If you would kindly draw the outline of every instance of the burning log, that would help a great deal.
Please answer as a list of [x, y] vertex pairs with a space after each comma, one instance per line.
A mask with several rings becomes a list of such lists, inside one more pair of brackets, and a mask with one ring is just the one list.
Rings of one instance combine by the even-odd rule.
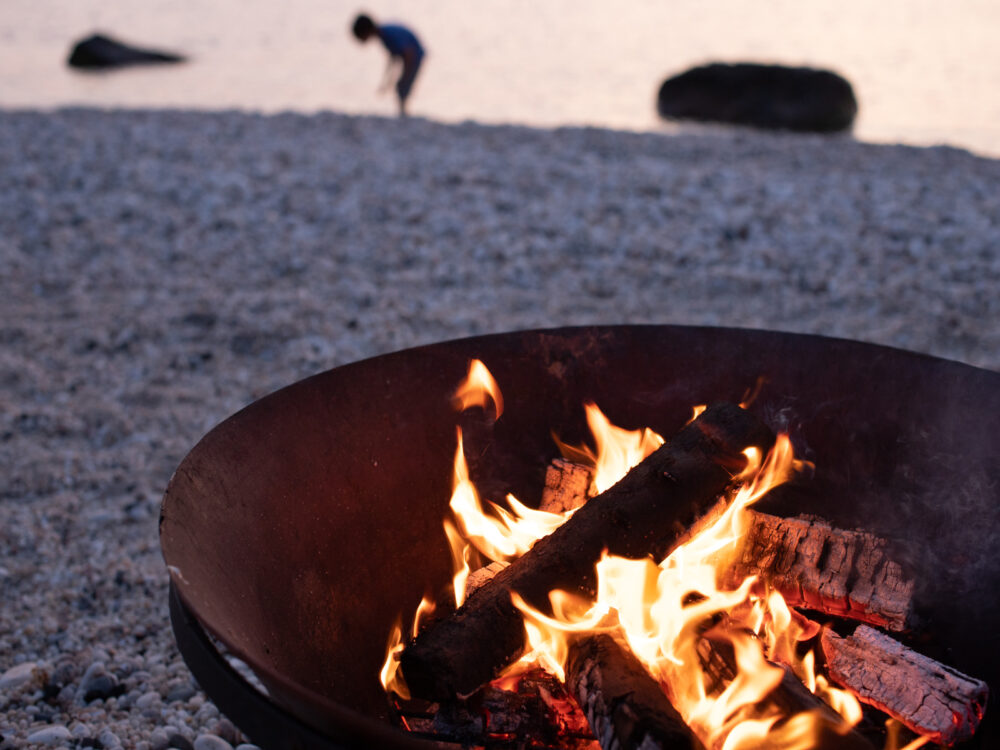
[[[775, 708], [787, 718], [806, 712], [811, 712], [820, 720], [814, 727], [814, 737], [810, 746], [816, 750], [827, 748], [831, 750], [873, 750], [872, 744], [844, 721], [840, 715], [806, 687], [787, 665], [771, 663], [784, 671], [781, 682], [759, 703], [763, 709]], [[720, 692], [736, 677], [738, 670], [732, 644], [727, 640], [714, 638], [710, 630], [697, 645], [704, 669], [713, 682], [709, 687], [709, 693]]]
[[[820, 519], [810, 517], [782, 518], [750, 510], [751, 524], [739, 558], [726, 575], [733, 585], [750, 575], [757, 575], [771, 582], [782, 594], [789, 606], [803, 606], [832, 615], [848, 618], [898, 631], [906, 629], [915, 582], [904, 578], [900, 565], [887, 557], [887, 540], [865, 532], [837, 529]], [[541, 509], [559, 513], [585, 503], [592, 472], [589, 467], [556, 458], [548, 468]], [[702, 525], [706, 525], [725, 509], [724, 503], [707, 514]], [[693, 527], [686, 536], [696, 535], [698, 528]]]
[[450, 743], [459, 743], [464, 747], [505, 748], [558, 748], [562, 750], [593, 750], [595, 743], [585, 716], [557, 678], [540, 670], [533, 670], [519, 676], [513, 683], [505, 686], [488, 685], [467, 700], [454, 700], [432, 705], [432, 711], [402, 711], [408, 728]]
[[987, 684], [913, 651], [886, 635], [870, 627], [862, 625], [851, 636], [841, 637], [829, 629], [824, 632], [821, 641], [829, 675], [832, 680], [855, 694], [858, 699], [887, 713], [915, 732], [938, 744], [947, 745], [971, 738], [982, 718], [988, 695]]
[[[641, 748], [645, 750], [700, 750], [701, 746], [672, 705], [660, 685], [629, 649], [609, 634], [599, 633], [578, 636], [570, 640], [566, 668], [566, 689], [577, 701], [584, 713], [594, 735], [604, 750]], [[469, 596], [504, 569], [504, 564], [494, 563], [472, 573], [466, 583]]]
[[547, 512], [560, 513], [577, 508], [586, 501], [594, 471], [589, 467], [563, 459], [554, 459], [546, 471], [545, 484], [539, 509]]
[[[622, 750], [700, 750], [701, 746], [673, 707], [660, 685], [627, 647], [622, 645], [611, 635], [600, 633], [580, 636], [571, 639], [566, 666], [566, 689], [576, 700], [585, 715], [593, 733], [604, 750], [615, 748]], [[467, 582], [467, 594], [471, 595], [499, 573], [506, 565], [493, 563], [472, 573]]]
[[472, 692], [521, 655], [524, 643], [522, 615], [510, 600], [512, 592], [518, 592], [530, 605], [547, 607], [550, 590], [564, 589], [593, 597], [596, 585], [595, 565], [604, 550], [622, 557], [641, 558], [651, 554], [658, 560], [677, 538], [678, 534], [729, 486], [732, 476], [747, 465], [742, 450], [753, 445], [766, 452], [775, 438], [768, 428], [748, 412], [730, 403], [712, 406], [632, 470], [620, 482], [583, 505], [566, 523], [536, 544], [465, 601], [455, 613], [430, 625], [401, 653], [401, 667], [412, 694], [434, 700]]
[[786, 519], [751, 511], [752, 521], [740, 558], [730, 571], [733, 582], [757, 574], [772, 583], [791, 606], [803, 606], [830, 614], [849, 618], [899, 631], [905, 629], [915, 582], [904, 579], [901, 567], [886, 556], [886, 541], [869, 533], [836, 529], [819, 519], [807, 517]]
[[604, 749], [620, 748], [624, 750], [691, 750], [702, 747], [671, 704], [662, 688], [630, 650], [607, 634], [597, 634], [577, 639], [571, 644], [566, 669], [566, 685], [582, 707], [594, 734]]
[[482, 567], [472, 572], [469, 576], [466, 582], [466, 595], [469, 596], [484, 585], [506, 567], [507, 564], [502, 562], [493, 562], [488, 565]]

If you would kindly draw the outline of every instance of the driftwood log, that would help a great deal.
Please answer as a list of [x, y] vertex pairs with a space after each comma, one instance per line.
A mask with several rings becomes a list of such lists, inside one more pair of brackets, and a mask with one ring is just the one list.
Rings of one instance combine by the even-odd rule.
[[820, 519], [805, 517], [787, 519], [750, 511], [752, 521], [739, 558], [729, 572], [734, 584], [749, 575], [758, 575], [767, 580], [780, 591], [789, 605], [806, 607], [829, 614], [848, 618], [898, 631], [905, 629], [910, 611], [914, 582], [905, 578], [899, 564], [887, 557], [887, 541], [869, 533], [836, 529]]
[[858, 698], [897, 719], [913, 731], [939, 744], [948, 745], [970, 738], [981, 720], [988, 696], [987, 684], [913, 651], [894, 639], [870, 627], [862, 625], [851, 636], [842, 637], [830, 630], [824, 631], [821, 641], [829, 677]]
[[619, 556], [639, 558], [651, 555], [658, 560], [680, 533], [728, 488], [733, 475], [746, 467], [742, 451], [750, 445], [767, 451], [775, 440], [771, 431], [750, 413], [733, 404], [718, 404], [708, 409], [626, 475], [620, 482], [587, 502], [562, 526], [541, 540], [472, 595], [455, 613], [429, 625], [401, 654], [401, 668], [411, 692], [420, 698], [441, 699], [474, 691], [522, 654], [524, 643], [523, 617], [510, 598], [517, 591], [532, 606], [547, 609], [550, 590], [564, 589], [593, 597], [596, 585], [595, 565], [604, 550]]
[[702, 747], [669, 701], [660, 684], [650, 674], [634, 654], [609, 634], [597, 634], [579, 638], [571, 643], [566, 668], [566, 685], [581, 707], [596, 738], [604, 750], [694, 750]]

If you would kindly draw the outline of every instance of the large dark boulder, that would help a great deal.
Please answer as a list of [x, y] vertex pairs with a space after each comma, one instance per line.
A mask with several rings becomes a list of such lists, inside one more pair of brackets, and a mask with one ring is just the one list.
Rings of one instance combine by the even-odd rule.
[[849, 129], [856, 115], [858, 107], [851, 85], [841, 76], [826, 70], [746, 63], [732, 64], [715, 63], [694, 68], [666, 80], [659, 89], [657, 105], [660, 115], [667, 118], [734, 123], [762, 128], [801, 131], [831, 132]]
[[95, 34], [76, 43], [72, 50], [68, 59], [68, 66], [84, 69], [105, 69], [138, 64], [183, 62], [184, 58], [179, 55], [160, 51], [135, 48], [103, 35]]

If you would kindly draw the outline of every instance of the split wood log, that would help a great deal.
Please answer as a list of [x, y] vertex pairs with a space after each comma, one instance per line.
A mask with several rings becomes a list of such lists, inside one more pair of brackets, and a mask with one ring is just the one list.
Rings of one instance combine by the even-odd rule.
[[[701, 746], [672, 705], [661, 687], [627, 646], [621, 644], [610, 634], [598, 633], [569, 638], [565, 688], [576, 700], [584, 714], [595, 737], [604, 750], [703, 750]], [[503, 563], [492, 563], [473, 572], [467, 581], [467, 595], [471, 595], [505, 567]]]
[[[769, 581], [780, 591], [791, 606], [803, 606], [832, 615], [853, 619], [897, 631], [905, 630], [911, 609], [914, 582], [905, 578], [901, 566], [887, 557], [888, 541], [869, 533], [834, 528], [821, 519], [804, 516], [786, 519], [750, 510], [751, 525], [737, 561], [726, 574], [726, 581], [735, 587], [748, 575], [757, 575]], [[541, 509], [561, 512], [583, 505], [592, 475], [590, 467], [556, 458], [548, 468]], [[709, 525], [727, 507], [725, 502], [705, 516], [703, 526]], [[685, 537], [693, 536], [699, 530], [693, 528]]]
[[[784, 672], [781, 682], [758, 703], [765, 711], [776, 709], [784, 716], [790, 718], [800, 713], [811, 712], [818, 720], [810, 747], [814, 750], [874, 750], [873, 745], [862, 735], [845, 722], [841, 716], [806, 687], [787, 665], [771, 662], [772, 666], [780, 667]], [[709, 633], [698, 642], [698, 649], [703, 668], [709, 677], [708, 694], [712, 695], [722, 691], [737, 675], [736, 661], [731, 642], [713, 637]]]
[[694, 750], [702, 747], [670, 702], [658, 681], [653, 678], [634, 654], [610, 635], [601, 633], [578, 638], [571, 642], [566, 667], [566, 684], [569, 691], [577, 700], [603, 750]]
[[470, 573], [466, 581], [465, 597], [469, 596], [481, 587], [507, 566], [506, 562], [493, 562]]
[[887, 541], [866, 532], [835, 529], [821, 519], [812, 517], [782, 518], [750, 511], [752, 521], [739, 558], [726, 575], [730, 583], [735, 586], [748, 575], [758, 575], [777, 588], [790, 606], [800, 606], [898, 631], [905, 629], [910, 611], [914, 582], [905, 578], [899, 564], [887, 557]]
[[913, 731], [939, 744], [948, 745], [971, 738], [981, 720], [988, 696], [988, 688], [986, 684], [914, 651], [888, 636], [868, 626], [862, 625], [849, 637], [841, 637], [829, 629], [822, 634], [821, 642], [830, 678], [865, 702], [896, 718]]
[[765, 452], [773, 445], [774, 434], [750, 413], [733, 404], [718, 404], [708, 409], [627, 474], [620, 482], [587, 502], [565, 523], [472, 594], [456, 612], [431, 624], [401, 653], [401, 668], [413, 695], [434, 700], [472, 692], [521, 655], [524, 644], [523, 617], [510, 598], [515, 591], [533, 606], [547, 609], [549, 591], [562, 588], [592, 598], [596, 587], [595, 565], [605, 550], [622, 557], [659, 559], [684, 529], [730, 485], [732, 475], [746, 467], [744, 449], [753, 445]]
[[593, 468], [563, 459], [554, 459], [547, 469], [540, 510], [553, 513], [563, 513], [581, 506], [587, 498], [593, 476]]
[[[566, 668], [566, 691], [575, 698], [599, 744], [606, 750], [703, 750], [671, 703], [662, 688], [630, 650], [607, 633], [573, 636], [569, 641]], [[467, 595], [474, 593], [506, 566], [501, 563], [493, 563], [470, 574], [467, 584]]]

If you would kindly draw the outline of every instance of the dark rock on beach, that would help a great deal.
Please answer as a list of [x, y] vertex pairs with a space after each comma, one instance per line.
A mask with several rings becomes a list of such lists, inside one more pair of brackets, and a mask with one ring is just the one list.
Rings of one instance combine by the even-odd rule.
[[184, 57], [173, 53], [133, 47], [101, 34], [94, 34], [76, 43], [73, 48], [68, 59], [68, 66], [83, 69], [105, 69], [140, 64], [184, 62]]
[[770, 129], [819, 132], [833, 132], [849, 129], [857, 113], [857, 103], [850, 83], [840, 76], [827, 70], [747, 63], [731, 64], [714, 63], [691, 69], [669, 79], [662, 84], [658, 94], [657, 107], [661, 117], [731, 123]]

